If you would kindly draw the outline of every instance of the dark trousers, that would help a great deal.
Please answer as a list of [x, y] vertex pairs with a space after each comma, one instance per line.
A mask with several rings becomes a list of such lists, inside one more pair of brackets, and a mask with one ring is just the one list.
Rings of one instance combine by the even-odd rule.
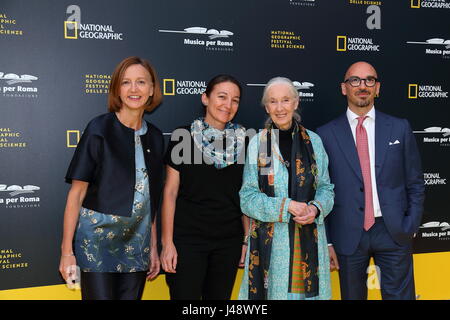
[[[338, 255], [341, 296], [342, 300], [366, 300], [368, 289], [367, 283], [368, 275], [368, 269], [370, 258], [374, 258], [375, 265], [379, 278], [382, 298], [385, 300], [415, 300], [415, 290], [413, 269], [412, 246], [412, 242], [405, 246], [398, 245], [392, 238], [388, 232], [382, 218], [376, 218], [374, 226], [370, 229], [363, 232], [358, 248], [352, 255]], [[371, 283], [369, 280], [369, 290]]]
[[81, 272], [81, 288], [82, 300], [140, 300], [144, 289], [146, 277], [146, 272], [124, 273], [114, 273], [92, 272]]
[[192, 245], [180, 244], [175, 244], [177, 249], [178, 257], [176, 269], [176, 274], [166, 273], [166, 281], [170, 290], [170, 296], [172, 300], [228, 300], [230, 298], [234, 284], [242, 248], [242, 237], [229, 241], [223, 241]]

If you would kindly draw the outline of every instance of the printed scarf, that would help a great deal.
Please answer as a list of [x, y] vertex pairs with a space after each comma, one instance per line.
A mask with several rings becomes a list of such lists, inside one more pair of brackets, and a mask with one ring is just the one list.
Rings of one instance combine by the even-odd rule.
[[193, 121], [191, 125], [191, 132], [194, 142], [198, 149], [202, 151], [204, 158], [208, 164], [213, 164], [218, 169], [222, 169], [237, 162], [245, 144], [245, 128], [241, 125], [228, 122], [223, 130], [216, 129], [205, 122], [203, 116]]
[[[302, 226], [297, 224], [291, 219], [289, 224], [290, 256], [289, 293], [302, 293], [308, 298], [319, 295], [317, 225], [314, 223]], [[314, 152], [310, 138], [305, 128], [295, 121], [292, 136], [291, 164], [296, 166], [292, 168], [290, 177], [291, 189], [290, 199], [307, 203], [314, 199], [317, 186], [317, 167]], [[274, 223], [270, 223], [254, 220], [251, 227], [249, 273], [249, 300], [267, 300], [269, 271], [274, 230]], [[275, 150], [272, 145], [272, 131], [274, 127], [272, 122], [260, 135], [258, 154], [258, 180], [260, 191], [271, 197], [275, 197], [274, 174], [272, 165], [276, 157], [284, 164], [283, 158]]]

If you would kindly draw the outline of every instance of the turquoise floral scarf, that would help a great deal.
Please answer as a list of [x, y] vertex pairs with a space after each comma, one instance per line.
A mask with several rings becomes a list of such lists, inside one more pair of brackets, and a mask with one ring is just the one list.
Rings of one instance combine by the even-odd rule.
[[245, 144], [245, 128], [241, 125], [228, 122], [223, 130], [216, 129], [205, 122], [203, 116], [193, 121], [191, 125], [191, 132], [194, 142], [198, 149], [202, 151], [205, 159], [212, 164], [218, 169], [222, 169], [237, 162]]

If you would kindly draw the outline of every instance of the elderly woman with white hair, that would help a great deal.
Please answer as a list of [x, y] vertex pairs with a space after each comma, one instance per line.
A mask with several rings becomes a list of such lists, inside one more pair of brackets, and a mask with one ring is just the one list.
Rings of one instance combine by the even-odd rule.
[[299, 104], [299, 95], [292, 82], [286, 78], [278, 77], [270, 80], [265, 87], [262, 100], [262, 104], [269, 116], [264, 130], [254, 137], [249, 144], [243, 179], [243, 184], [240, 190], [240, 203], [243, 213], [251, 218], [244, 275], [238, 299], [259, 300], [304, 300], [331, 299], [329, 259], [324, 220], [333, 207], [334, 191], [328, 175], [328, 158], [319, 136], [313, 132], [304, 128], [300, 123], [300, 117], [297, 111]]

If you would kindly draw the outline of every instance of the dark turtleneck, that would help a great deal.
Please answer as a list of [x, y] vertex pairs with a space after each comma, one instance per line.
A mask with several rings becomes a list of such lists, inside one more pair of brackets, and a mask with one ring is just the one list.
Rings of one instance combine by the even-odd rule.
[[287, 165], [287, 167], [289, 174], [289, 195], [291, 195], [291, 185], [290, 181], [292, 166], [291, 161], [292, 139], [292, 135], [294, 128], [293, 122], [291, 126], [289, 129], [285, 130], [280, 129], [275, 125], [275, 129], [278, 129], [279, 135], [279, 148], [283, 159]]
[[[279, 139], [278, 143], [282, 158], [287, 166], [289, 176], [288, 179], [288, 194], [291, 198], [292, 193], [291, 192], [292, 189], [291, 184], [292, 171], [294, 166], [292, 164], [292, 141], [293, 143], [292, 135], [294, 128], [293, 123], [290, 128], [286, 130], [280, 130], [274, 123], [274, 129], [278, 129], [279, 135]], [[317, 209], [317, 213], [316, 217], [320, 215], [320, 208], [313, 204]]]

